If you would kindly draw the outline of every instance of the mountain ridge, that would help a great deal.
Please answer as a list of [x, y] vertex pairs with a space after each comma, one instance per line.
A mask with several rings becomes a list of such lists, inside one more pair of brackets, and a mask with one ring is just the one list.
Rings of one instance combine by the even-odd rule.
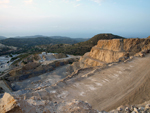
[[[96, 45], [98, 41], [98, 40], [109, 39], [123, 39], [125, 38], [117, 35], [109, 34], [111, 33], [107, 34], [106, 33], [104, 34], [98, 34], [89, 39], [89, 40], [82, 42], [77, 43], [70, 46], [64, 47], [60, 46], [59, 48], [55, 48], [55, 51], [52, 51], [53, 52], [59, 52], [57, 53], [62, 52], [68, 54], [80, 55], [84, 55], [85, 53], [90, 51], [92, 47]], [[50, 47], [48, 48], [50, 49]], [[51, 51], [48, 51], [50, 52], [51, 52]]]
[[7, 38], [3, 36], [0, 36], [0, 40], [5, 39]]

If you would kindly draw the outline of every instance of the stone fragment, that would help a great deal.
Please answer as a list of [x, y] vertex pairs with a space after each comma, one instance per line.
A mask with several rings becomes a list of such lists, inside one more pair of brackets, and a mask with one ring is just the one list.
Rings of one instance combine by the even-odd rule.
[[150, 104], [147, 104], [145, 107], [145, 109], [149, 109], [150, 108]]
[[8, 93], [5, 93], [3, 97], [0, 101], [0, 113], [23, 113], [22, 110], [19, 105], [16, 99], [13, 99], [15, 98]]
[[127, 113], [130, 113], [131, 111], [129, 107], [126, 107], [125, 110]]
[[137, 113], [139, 113], [138, 109], [135, 107], [134, 106], [134, 111]]

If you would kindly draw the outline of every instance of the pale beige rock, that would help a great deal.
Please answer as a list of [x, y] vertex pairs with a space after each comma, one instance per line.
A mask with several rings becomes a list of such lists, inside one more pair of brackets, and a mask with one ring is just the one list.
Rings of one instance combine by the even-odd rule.
[[105, 63], [117, 62], [119, 58], [124, 56], [127, 54], [124, 52], [119, 52], [107, 50], [101, 50], [97, 48], [92, 48], [91, 52], [90, 53], [90, 57], [91, 57], [100, 61], [107, 62]]
[[12, 113], [22, 113], [22, 111], [20, 107], [19, 108], [19, 104], [18, 104], [16, 99], [13, 98], [15, 97], [12, 97], [9, 93], [5, 93], [3, 97], [0, 101], [0, 113], [9, 113], [7, 112]]
[[134, 111], [137, 113], [139, 113], [138, 109], [134, 107]]
[[126, 63], [129, 59], [133, 59], [129, 57], [132, 56], [137, 56], [144, 57], [145, 55], [145, 53], [149, 53], [150, 51], [150, 39], [148, 38], [144, 39], [140, 39], [136, 38], [137, 39], [121, 39], [103, 40], [99, 40], [96, 46], [93, 47], [90, 52], [85, 54], [84, 56], [80, 58], [79, 63], [80, 61], [80, 67], [85, 67], [98, 66], [102, 66], [102, 67], [109, 63], [121, 61], [125, 61]]
[[144, 107], [147, 109], [149, 109], [150, 108], [150, 104], [148, 104]]
[[121, 51], [123, 49], [122, 46], [122, 39], [114, 39], [110, 40], [99, 40], [97, 44], [97, 48], [98, 47], [101, 49], [103, 49], [115, 51]]

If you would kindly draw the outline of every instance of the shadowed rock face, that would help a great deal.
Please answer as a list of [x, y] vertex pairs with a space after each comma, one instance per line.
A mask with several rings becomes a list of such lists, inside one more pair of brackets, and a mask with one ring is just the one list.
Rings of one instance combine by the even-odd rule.
[[79, 58], [67, 58], [69, 59], [64, 59], [56, 61], [55, 60], [50, 62], [49, 64], [45, 65], [41, 65], [40, 63], [30, 62], [22, 67], [20, 68], [13, 69], [13, 70], [8, 73], [8, 74], [4, 77], [8, 80], [12, 82], [17, 81], [25, 80], [26, 79], [40, 75], [45, 73], [50, 72], [54, 70], [58, 67], [63, 66], [70, 63], [77, 61], [78, 61]]
[[130, 56], [132, 56], [141, 51], [150, 50], [150, 39], [140, 39], [136, 38], [138, 39], [121, 39], [103, 40], [99, 40], [96, 46], [93, 47], [90, 52], [85, 54], [80, 60], [80, 65], [81, 67], [96, 66], [103, 66], [108, 63], [116, 62], [120, 61], [125, 60]]

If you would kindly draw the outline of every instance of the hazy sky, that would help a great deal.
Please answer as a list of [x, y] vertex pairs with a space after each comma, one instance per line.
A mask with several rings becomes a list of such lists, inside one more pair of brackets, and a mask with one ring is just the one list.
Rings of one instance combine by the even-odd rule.
[[66, 36], [75, 38], [76, 37], [89, 38], [97, 34], [102, 33], [112, 33], [118, 35], [126, 37], [148, 37], [150, 34], [150, 0], [0, 0], [0, 35], [9, 37], [12, 36], [38, 35], [57, 36]]

